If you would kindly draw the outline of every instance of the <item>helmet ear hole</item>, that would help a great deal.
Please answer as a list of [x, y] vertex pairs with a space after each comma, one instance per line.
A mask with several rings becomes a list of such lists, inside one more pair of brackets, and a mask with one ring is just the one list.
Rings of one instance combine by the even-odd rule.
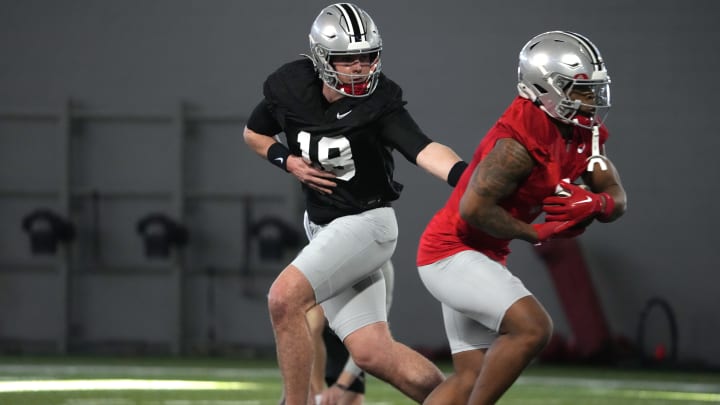
[[541, 86], [536, 83], [533, 84], [533, 85], [538, 92], [539, 94], [543, 94], [547, 93], [547, 90]]
[[571, 80], [566, 79], [562, 77], [558, 77], [555, 79], [556, 87], [563, 91], [563, 93], [567, 94], [567, 93], [573, 85], [573, 81]]

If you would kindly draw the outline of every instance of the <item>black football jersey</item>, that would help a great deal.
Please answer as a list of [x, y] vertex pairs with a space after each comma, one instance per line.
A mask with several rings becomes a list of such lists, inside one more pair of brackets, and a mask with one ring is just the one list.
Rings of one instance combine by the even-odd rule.
[[323, 194], [303, 185], [309, 218], [315, 223], [324, 224], [338, 217], [388, 205], [399, 197], [403, 185], [393, 181], [394, 163], [392, 152], [396, 148], [413, 164], [418, 153], [431, 141], [420, 129], [405, 108], [401, 88], [382, 74], [379, 83], [372, 95], [360, 98], [344, 97], [333, 103], [328, 103], [322, 94], [323, 82], [318, 78], [311, 61], [305, 59], [286, 64], [269, 76], [264, 85], [264, 100], [256, 107], [248, 121], [248, 128], [258, 133], [272, 136], [282, 131], [286, 137], [291, 153], [312, 162], [317, 167], [335, 174], [337, 186], [330, 195]]

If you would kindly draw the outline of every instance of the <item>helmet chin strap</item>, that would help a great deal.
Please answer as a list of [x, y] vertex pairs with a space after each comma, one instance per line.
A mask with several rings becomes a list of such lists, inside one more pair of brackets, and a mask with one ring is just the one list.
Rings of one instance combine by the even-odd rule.
[[603, 171], [607, 170], [606, 158], [600, 154], [599, 147], [599, 125], [592, 125], [592, 144], [591, 149], [592, 155], [587, 159], [588, 161], [587, 171], [592, 172], [594, 169], [594, 167], [597, 163]]

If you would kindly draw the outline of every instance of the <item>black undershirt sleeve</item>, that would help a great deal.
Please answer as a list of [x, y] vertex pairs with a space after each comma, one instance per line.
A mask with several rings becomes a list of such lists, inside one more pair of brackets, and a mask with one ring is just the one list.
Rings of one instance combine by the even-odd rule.
[[247, 122], [247, 128], [259, 134], [273, 136], [283, 131], [270, 110], [270, 105], [264, 98], [253, 110]]
[[382, 127], [380, 136], [389, 144], [396, 149], [411, 163], [416, 164], [417, 155], [432, 141], [420, 128], [411, 116], [407, 110], [403, 107], [394, 112], [383, 117], [381, 123]]

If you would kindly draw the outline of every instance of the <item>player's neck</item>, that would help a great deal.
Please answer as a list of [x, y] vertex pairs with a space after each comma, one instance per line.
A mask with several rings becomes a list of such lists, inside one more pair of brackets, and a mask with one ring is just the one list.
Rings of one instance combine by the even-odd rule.
[[558, 120], [554, 119], [553, 120], [561, 135], [566, 141], [570, 139], [572, 136], [574, 132], [574, 126], [570, 124], [564, 123]]
[[323, 82], [323, 86], [322, 91], [324, 97], [328, 102], [329, 103], [333, 103], [345, 97], [337, 91], [333, 89], [329, 86]]

